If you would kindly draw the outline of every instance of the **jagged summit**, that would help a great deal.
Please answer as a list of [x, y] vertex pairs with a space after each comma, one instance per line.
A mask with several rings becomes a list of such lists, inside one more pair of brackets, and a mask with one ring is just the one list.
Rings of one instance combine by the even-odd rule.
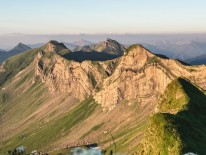
[[100, 42], [97, 44], [95, 46], [94, 50], [98, 52], [104, 52], [109, 54], [118, 55], [123, 55], [125, 50], [127, 49], [122, 45], [116, 41], [109, 38], [106, 41]]
[[54, 40], [52, 40], [48, 42], [45, 46], [44, 51], [47, 52], [57, 52], [68, 48], [62, 43], [60, 43]]
[[142, 51], [146, 53], [150, 53], [154, 55], [156, 55], [150, 51], [141, 44], [134, 44], [130, 46], [125, 50], [124, 54], [126, 55], [131, 54], [134, 50], [135, 52]]
[[109, 38], [107, 40], [99, 42], [100, 43], [88, 45], [79, 47], [74, 50], [74, 51], [91, 52], [100, 52], [98, 53], [108, 54], [112, 56], [113, 57], [117, 56], [115, 57], [121, 56], [123, 55], [126, 49], [124, 46], [116, 41]]

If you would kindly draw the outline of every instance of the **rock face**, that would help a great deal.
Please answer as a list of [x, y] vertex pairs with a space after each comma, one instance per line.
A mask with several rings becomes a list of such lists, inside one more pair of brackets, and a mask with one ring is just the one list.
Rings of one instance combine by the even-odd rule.
[[99, 52], [103, 52], [114, 55], [123, 55], [125, 50], [126, 50], [125, 47], [116, 41], [108, 38], [107, 40], [99, 43], [94, 46], [93, 50]]
[[70, 63], [66, 60], [58, 55], [55, 55], [48, 59], [43, 56], [42, 55], [40, 51], [37, 58], [35, 60], [37, 64], [36, 67], [36, 75], [41, 78], [42, 82], [43, 82], [48, 86], [49, 90], [53, 93], [59, 92], [63, 93], [67, 93], [70, 95], [82, 100], [91, 95], [93, 91], [95, 86], [93, 85], [92, 80], [97, 79], [101, 80], [101, 75], [96, 68], [91, 68], [91, 62], [84, 62], [81, 64], [77, 62], [72, 62]]
[[112, 110], [119, 103], [123, 101], [136, 101], [143, 106], [146, 104], [155, 104], [157, 100], [163, 92], [168, 84], [174, 79], [178, 77], [184, 77], [196, 84], [203, 89], [206, 89], [206, 66], [186, 66], [175, 60], [162, 58], [153, 54], [140, 45], [133, 45], [125, 51], [123, 56], [112, 61], [100, 62], [83, 61], [82, 63], [66, 59], [54, 53], [51, 57], [44, 53], [60, 50], [63, 46], [57, 46], [53, 43], [48, 43], [44, 51], [40, 51], [35, 59], [36, 67], [36, 76], [40, 78], [48, 87], [50, 91], [54, 93], [56, 92], [67, 93], [81, 100], [93, 95], [94, 99], [105, 108]]
[[66, 93], [77, 98], [81, 100], [83, 100], [92, 95], [95, 90], [96, 86], [100, 84], [104, 78], [99, 69], [90, 61], [85, 61], [81, 63], [70, 60], [65, 59], [59, 55], [55, 53], [50, 53], [59, 50], [60, 50], [65, 47], [60, 45], [56, 42], [49, 42], [46, 46], [44, 50], [45, 51], [39, 51], [37, 57], [35, 58], [35, 62], [36, 66], [35, 71], [36, 76], [42, 80], [48, 87], [49, 90], [53, 93]]
[[45, 52], [57, 52], [63, 50], [68, 48], [62, 43], [58, 43], [57, 41], [52, 40], [48, 43], [47, 43], [44, 49]]
[[111, 109], [123, 100], [131, 101], [136, 100], [142, 105], [156, 103], [157, 100], [163, 92], [168, 84], [174, 79], [178, 77], [184, 77], [195, 83], [202, 88], [206, 90], [206, 77], [205, 66], [186, 66], [175, 60], [168, 59], [164, 59], [156, 56], [144, 48], [140, 45], [135, 45], [129, 49], [128, 53], [119, 59], [119, 64], [117, 68], [113, 74], [108, 78], [104, 81], [102, 90], [97, 93], [94, 98], [99, 103], [104, 107], [108, 107]]

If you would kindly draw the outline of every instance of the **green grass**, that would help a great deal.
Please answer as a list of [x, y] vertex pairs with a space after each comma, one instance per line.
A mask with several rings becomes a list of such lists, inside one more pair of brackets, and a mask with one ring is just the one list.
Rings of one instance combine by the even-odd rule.
[[158, 103], [158, 107], [161, 112], [167, 112], [171, 113], [173, 112], [177, 112], [186, 108], [185, 105], [189, 102], [189, 98], [184, 89], [182, 85], [179, 81], [179, 79], [177, 79], [175, 80], [167, 86], [167, 88], [161, 97], [161, 101]]
[[16, 82], [15, 88], [17, 88], [21, 86], [23, 84], [28, 80], [31, 80], [34, 75], [34, 70], [31, 70], [31, 71], [22, 77], [21, 78], [17, 83]]
[[141, 140], [139, 137], [147, 128], [148, 124], [148, 117], [145, 117], [144, 119], [140, 121], [140, 120], [137, 119], [137, 120], [131, 123], [117, 131], [113, 132], [110, 132], [104, 135], [107, 136], [107, 139], [106, 139], [100, 143], [100, 145], [108, 143], [110, 143], [110, 146], [106, 148], [107, 152], [106, 155], [109, 155], [109, 151], [112, 150], [117, 153], [126, 154], [131, 154], [136, 152], [137, 150], [138, 144], [137, 142]]
[[93, 87], [95, 88], [97, 84], [97, 80], [96, 82], [94, 75], [93, 76], [92, 72], [88, 72], [88, 76], [91, 81]]
[[84, 135], [80, 138], [83, 139], [87, 136], [93, 132], [98, 130], [102, 127], [104, 123], [100, 123], [102, 124], [99, 124], [93, 127], [88, 131], [84, 134], [82, 134]]
[[[149, 142], [147, 146], [145, 146], [145, 152], [149, 152], [154, 155], [159, 154], [163, 155], [164, 154], [177, 154], [177, 155], [182, 153], [182, 149], [181, 151], [183, 145], [175, 125], [174, 124], [174, 119], [172, 115], [164, 113], [165, 114], [160, 113], [156, 113], [151, 119], [150, 130], [147, 134], [147, 138], [149, 139], [148, 143]], [[150, 133], [151, 132], [152, 132], [152, 134]]]
[[2, 85], [10, 82], [12, 77], [14, 77], [14, 75], [15, 75], [23, 69], [27, 67], [33, 60], [39, 50], [39, 48], [35, 49], [29, 50], [28, 51], [21, 53], [10, 58], [6, 60], [4, 64], [3, 65], [4, 69], [7, 71], [0, 74], [1, 77], [0, 80], [0, 85]]
[[49, 155], [66, 155], [67, 154], [72, 150], [68, 148], [69, 149], [63, 149], [51, 152]]
[[[204, 154], [206, 151], [205, 145], [206, 143], [206, 114], [206, 95], [193, 85], [186, 80], [179, 78], [169, 84], [162, 97], [162, 101], [160, 101], [159, 109], [159, 113], [153, 115], [151, 118], [150, 124], [139, 150], [139, 153], [146, 154], [162, 155], [177, 154], [177, 155], [182, 154], [189, 152], [193, 152], [199, 154]], [[176, 112], [173, 114], [174, 109]]]
[[147, 64], [151, 64], [157, 61], [157, 59], [158, 61], [157, 56], [155, 56], [151, 58], [146, 64], [147, 66]]
[[67, 49], [62, 49], [64, 50], [58, 51], [58, 54], [62, 56], [67, 55], [70, 51]]
[[[26, 117], [39, 107], [39, 105], [45, 101], [47, 99], [43, 99], [42, 94], [44, 94], [44, 93], [46, 89], [47, 88], [43, 87], [42, 83], [38, 82], [36, 83], [35, 83], [28, 88], [28, 90], [23, 93], [21, 91], [21, 95], [15, 93], [13, 94], [9, 94], [5, 92], [7, 94], [7, 98], [6, 103], [4, 102], [0, 102], [0, 103], [2, 106], [1, 115], [5, 114], [11, 111], [13, 111], [11, 115], [9, 121], [8, 119], [7, 124], [8, 126]], [[22, 109], [26, 109], [22, 114]]]
[[97, 105], [92, 98], [90, 98], [80, 103], [71, 111], [68, 114], [48, 123], [41, 122], [43, 123], [39, 124], [39, 123], [35, 124], [22, 132], [16, 136], [4, 142], [3, 141], [3, 146], [0, 147], [0, 153], [4, 152], [5, 150], [9, 150], [19, 145], [24, 145], [27, 149], [29, 151], [36, 149], [43, 149], [44, 147], [48, 147], [53, 142], [56, 140], [69, 133], [74, 126], [82, 122], [93, 113]]

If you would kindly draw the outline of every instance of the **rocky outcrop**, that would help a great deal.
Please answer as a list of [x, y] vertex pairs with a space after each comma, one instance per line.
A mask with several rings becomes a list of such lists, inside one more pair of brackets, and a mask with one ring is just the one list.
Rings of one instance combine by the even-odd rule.
[[52, 40], [50, 41], [46, 44], [44, 49], [42, 49], [46, 52], [57, 52], [68, 48], [62, 43], [58, 43], [57, 41]]
[[99, 43], [93, 46], [95, 47], [92, 48], [94, 51], [107, 53], [109, 54], [121, 56], [122, 54], [123, 56], [125, 49], [126, 51], [125, 47], [116, 41], [108, 38], [107, 40]]
[[79, 99], [82, 100], [86, 99], [88, 96], [92, 95], [93, 91], [95, 91], [95, 86], [101, 82], [102, 80], [102, 76], [98, 70], [98, 69], [92, 66], [91, 62], [86, 61], [82, 63], [71, 61], [66, 60], [58, 55], [54, 55], [50, 58], [40, 57], [41, 53], [39, 51], [38, 58], [36, 58], [36, 74], [48, 87], [51, 92], [54, 93], [60, 92], [61, 93], [66, 93]]
[[[95, 92], [96, 92], [96, 87], [102, 83], [105, 75], [103, 74], [99, 67], [90, 61], [85, 61], [81, 63], [70, 60], [68, 60], [55, 53], [50, 53], [52, 52], [63, 47], [58, 45], [58, 43], [52, 44], [54, 43], [49, 42], [46, 46], [45, 50], [39, 51], [37, 57], [36, 55], [35, 62], [36, 66], [35, 71], [36, 77], [41, 79], [48, 87], [51, 93], [66, 93], [81, 100], [84, 100]], [[55, 44], [59, 46], [57, 47], [55, 45]]]
[[202, 88], [206, 90], [206, 77], [205, 66], [186, 66], [180, 63], [176, 60], [168, 59], [161, 58], [153, 54], [140, 45], [136, 45], [132, 47], [131, 46], [129, 51], [121, 58], [118, 66], [114, 73], [108, 78], [104, 81], [102, 90], [97, 93], [94, 97], [96, 101], [102, 105], [103, 107], [112, 109], [119, 103], [124, 100], [130, 101], [137, 100], [139, 104], [143, 106], [146, 104], [155, 104], [167, 86], [171, 81], [177, 77], [184, 77], [195, 83]]
[[61, 46], [56, 47], [50, 43], [46, 45], [45, 51], [40, 51], [35, 59], [36, 67], [36, 76], [40, 78], [48, 86], [49, 90], [53, 93], [57, 92], [66, 93], [82, 100], [92, 95], [97, 103], [101, 104], [103, 108], [106, 108], [111, 110], [121, 102], [126, 101], [131, 102], [136, 101], [139, 105], [143, 106], [146, 104], [156, 104], [157, 100], [158, 100], [168, 84], [174, 79], [178, 77], [184, 77], [196, 84], [203, 89], [206, 89], [206, 71], [205, 73], [206, 66], [186, 66], [175, 60], [163, 58], [155, 55], [140, 45], [134, 45], [127, 49], [122, 57], [109, 61], [101, 62], [83, 61], [82, 63], [66, 59], [55, 53], [48, 56], [48, 52], [52, 52], [58, 49], [59, 50]]

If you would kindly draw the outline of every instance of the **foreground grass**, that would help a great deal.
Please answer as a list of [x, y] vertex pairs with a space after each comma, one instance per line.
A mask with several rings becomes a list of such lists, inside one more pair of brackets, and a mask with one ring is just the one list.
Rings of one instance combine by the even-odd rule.
[[90, 98], [80, 103], [73, 109], [67, 114], [49, 122], [45, 122], [43, 121], [40, 123], [35, 124], [22, 132], [16, 136], [8, 140], [3, 142], [3, 144], [0, 149], [0, 153], [5, 153], [6, 151], [16, 147], [20, 145], [22, 145], [26, 147], [28, 152], [29, 152], [36, 149], [40, 150], [45, 148], [46, 147], [50, 146], [54, 141], [69, 133], [74, 126], [83, 121], [92, 114], [92, 113], [95, 109], [97, 105], [92, 98]]
[[145, 137], [139, 149], [140, 154], [168, 155], [172, 155], [174, 154], [178, 155], [190, 152], [193, 152], [199, 154], [205, 154], [206, 150], [205, 143], [206, 145], [206, 98], [205, 94], [193, 85], [187, 81], [180, 78], [176, 80], [169, 84], [165, 92], [162, 97], [162, 99], [159, 104], [159, 112], [153, 115], [151, 118], [149, 127], [145, 135]]

